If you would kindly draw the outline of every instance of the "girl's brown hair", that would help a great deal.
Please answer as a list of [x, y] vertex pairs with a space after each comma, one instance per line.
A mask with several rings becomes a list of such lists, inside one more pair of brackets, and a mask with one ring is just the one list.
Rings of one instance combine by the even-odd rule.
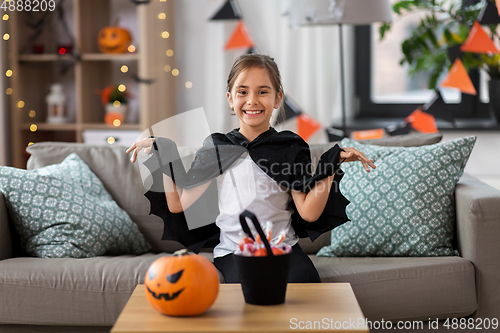
[[[246, 54], [238, 57], [235, 61], [232, 67], [228, 76], [227, 83], [227, 92], [231, 93], [231, 91], [238, 76], [238, 75], [246, 70], [257, 67], [266, 69], [269, 75], [272, 84], [275, 89], [277, 94], [281, 92], [283, 93], [283, 88], [281, 80], [281, 76], [277, 65], [273, 58], [267, 55], [259, 54]], [[282, 106], [279, 117], [284, 117], [284, 109]]]
[[230, 92], [239, 74], [246, 70], [256, 67], [263, 68], [267, 70], [272, 83], [277, 93], [283, 92], [280, 73], [278, 67], [273, 58], [266, 55], [258, 54], [245, 54], [237, 58], [234, 63], [229, 74], [227, 82], [227, 91]]

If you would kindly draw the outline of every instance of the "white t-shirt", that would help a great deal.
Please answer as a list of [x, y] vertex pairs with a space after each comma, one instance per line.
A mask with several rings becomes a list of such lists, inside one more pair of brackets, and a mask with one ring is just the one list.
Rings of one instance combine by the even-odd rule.
[[[219, 209], [220, 213], [216, 220], [216, 225], [221, 229], [220, 242], [214, 249], [214, 257], [220, 257], [237, 251], [240, 239], [239, 232], [242, 230], [238, 215], [245, 210], [249, 210], [256, 216], [264, 230], [267, 221], [272, 221], [272, 239], [278, 238], [282, 230], [286, 232], [284, 243], [291, 246], [295, 245], [299, 240], [291, 225], [291, 216], [293, 211], [287, 207], [291, 197], [288, 191], [283, 188], [263, 171], [251, 158], [246, 152], [222, 175], [217, 178], [217, 182], [219, 197]], [[247, 218], [247, 222], [255, 238], [257, 234], [252, 222]]]

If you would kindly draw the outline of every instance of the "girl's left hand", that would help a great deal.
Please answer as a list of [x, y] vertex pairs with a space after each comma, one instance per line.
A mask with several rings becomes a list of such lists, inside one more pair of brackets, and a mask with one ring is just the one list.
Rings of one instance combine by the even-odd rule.
[[345, 162], [349, 162], [360, 161], [363, 165], [364, 169], [368, 172], [370, 172], [370, 168], [375, 169], [376, 167], [373, 160], [369, 159], [362, 153], [356, 149], [352, 147], [347, 147], [349, 148], [342, 148], [346, 151], [341, 151], [340, 154], [340, 160]]

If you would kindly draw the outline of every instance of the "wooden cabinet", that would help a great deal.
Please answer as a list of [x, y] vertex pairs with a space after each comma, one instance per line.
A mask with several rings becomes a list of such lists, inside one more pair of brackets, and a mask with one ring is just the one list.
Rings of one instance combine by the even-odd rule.
[[[138, 4], [128, 0], [69, 0], [55, 3], [64, 10], [64, 23], [58, 17], [58, 10], [51, 12], [11, 12], [9, 22], [10, 35], [9, 60], [13, 73], [12, 78], [11, 112], [12, 164], [16, 167], [25, 168], [29, 156], [24, 149], [30, 144], [43, 141], [83, 142], [83, 133], [87, 130], [101, 130], [118, 131], [122, 130], [142, 132], [161, 119], [175, 114], [175, 78], [161, 69], [167, 64], [173, 68], [175, 59], [165, 55], [166, 49], [173, 48], [174, 10], [172, 0], [164, 1], [153, 0], [147, 4]], [[117, 127], [104, 123], [105, 109], [101, 102], [98, 91], [112, 84], [124, 84], [133, 97], [129, 103], [129, 113], [124, 123]], [[99, 51], [97, 41], [98, 33], [103, 27], [112, 25], [117, 17], [122, 17], [120, 24], [132, 32], [135, 51], [121, 54], [106, 54]], [[46, 97], [53, 83], [62, 83], [67, 100], [67, 123], [46, 123], [47, 111]], [[57, 47], [70, 44], [74, 48], [70, 53], [61, 55]], [[158, 18], [161, 12], [170, 14], [168, 19]], [[168, 39], [162, 38], [161, 33], [170, 30]], [[153, 80], [147, 84], [143, 80]]]

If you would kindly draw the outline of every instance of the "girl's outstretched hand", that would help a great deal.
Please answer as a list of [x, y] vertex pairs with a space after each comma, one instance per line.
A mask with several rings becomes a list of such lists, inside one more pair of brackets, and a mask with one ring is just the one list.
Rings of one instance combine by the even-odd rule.
[[356, 149], [352, 147], [347, 147], [349, 148], [342, 148], [345, 150], [340, 152], [340, 157], [341, 161], [345, 162], [349, 162], [360, 161], [363, 165], [364, 169], [368, 172], [370, 172], [370, 168], [375, 169], [376, 167], [373, 160], [369, 159], [362, 153]]
[[133, 154], [130, 160], [133, 164], [136, 161], [138, 153], [139, 153], [141, 149], [144, 149], [144, 153], [149, 154], [151, 151], [152, 145], [155, 139], [153, 138], [146, 138], [144, 139], [139, 141], [135, 143], [130, 147], [127, 149], [126, 153], [129, 153], [133, 151]]

